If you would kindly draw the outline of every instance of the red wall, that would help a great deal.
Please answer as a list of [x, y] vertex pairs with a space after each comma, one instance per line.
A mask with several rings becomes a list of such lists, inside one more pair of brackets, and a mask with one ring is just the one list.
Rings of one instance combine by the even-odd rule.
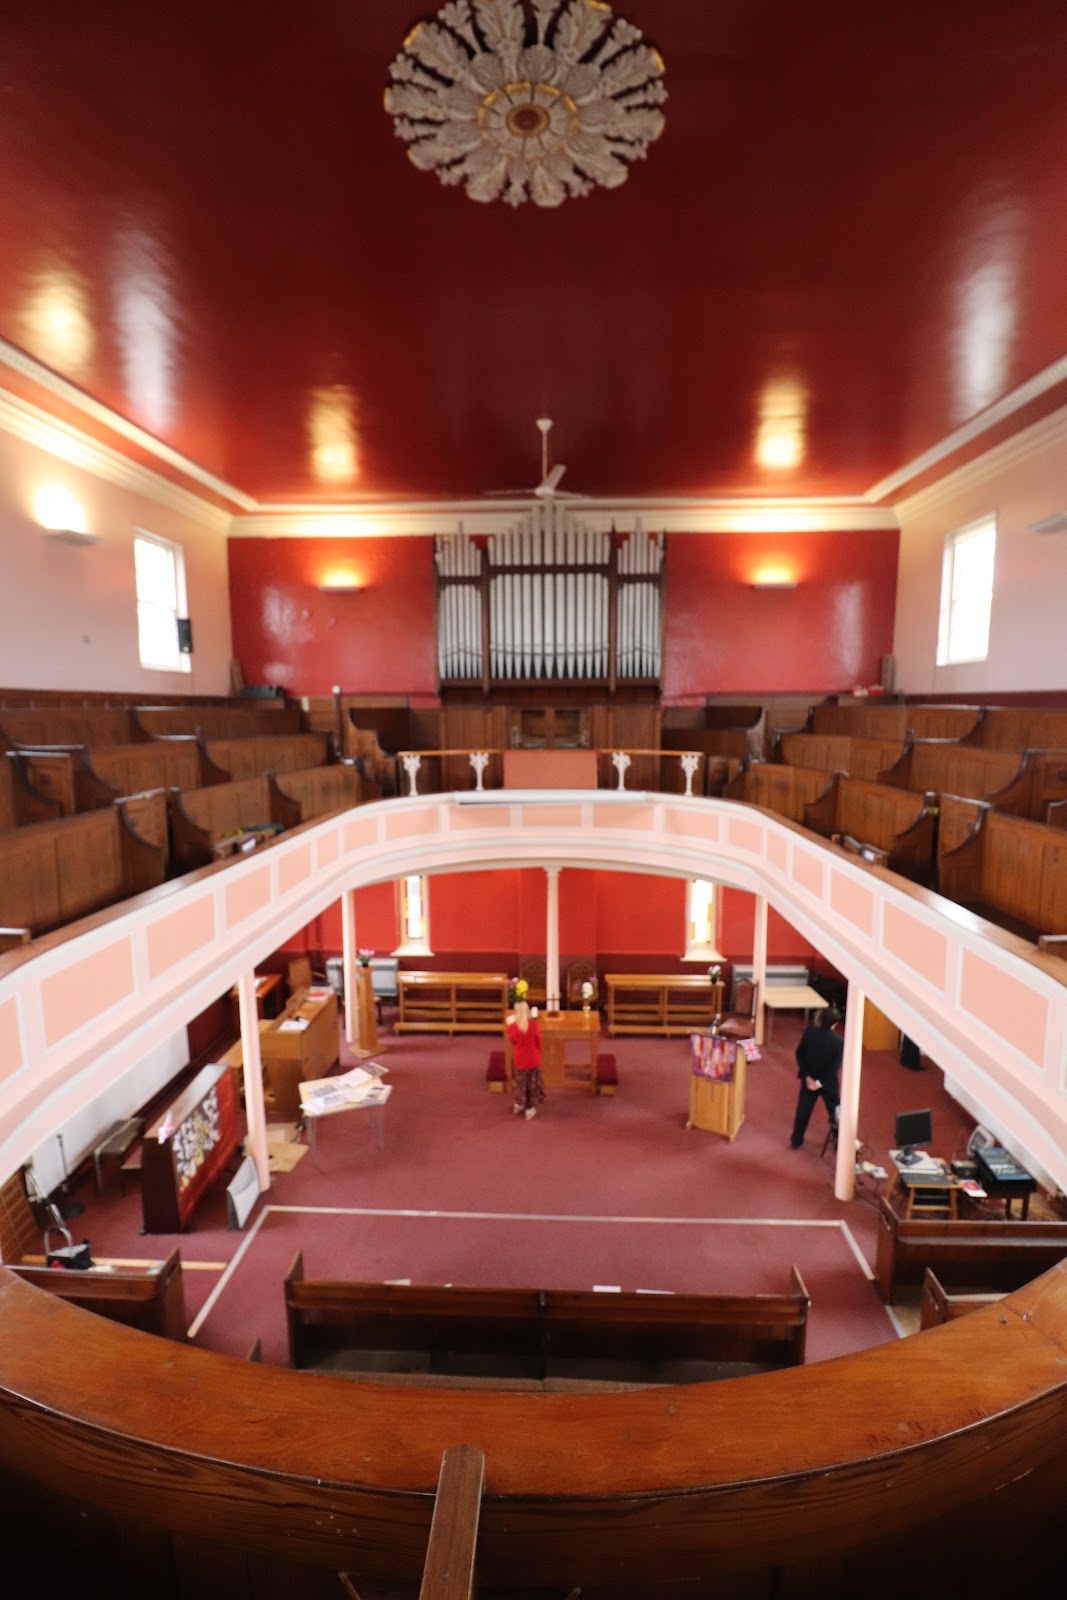
[[[278, 684], [297, 695], [329, 695], [335, 683], [350, 691], [389, 694], [434, 694], [436, 689], [432, 538], [353, 539], [231, 539], [228, 544], [233, 654], [241, 665], [245, 682]], [[361, 585], [357, 593], [325, 593], [318, 587], [331, 576]]]
[[[675, 970], [684, 947], [685, 885], [681, 880], [635, 874], [563, 870], [560, 881], [560, 947], [562, 955], [653, 957]], [[500, 959], [545, 954], [546, 878], [537, 868], [435, 875], [429, 882], [431, 942], [436, 955], [495, 954]], [[357, 942], [381, 953], [392, 952], [399, 940], [396, 886], [390, 882], [356, 892]], [[751, 959], [754, 910], [752, 894], [724, 888], [720, 906], [719, 947], [725, 956], [744, 961]], [[340, 909], [336, 904], [289, 943], [288, 949], [339, 952], [342, 944]], [[814, 950], [786, 921], [771, 911], [768, 928], [768, 957], [770, 961], [807, 960]]]
[[[718, 693], [835, 691], [879, 681], [881, 655], [892, 650], [898, 542], [895, 530], [782, 535], [756, 534], [676, 535], [668, 539], [664, 699], [677, 700]], [[328, 694], [335, 683], [352, 692], [433, 695], [436, 689], [431, 539], [234, 539], [228, 544], [234, 653], [248, 682], [277, 682], [296, 694]], [[799, 584], [791, 591], [756, 590], [751, 581], [763, 567], [784, 568]], [[333, 568], [362, 583], [359, 593], [329, 596], [316, 587]]]

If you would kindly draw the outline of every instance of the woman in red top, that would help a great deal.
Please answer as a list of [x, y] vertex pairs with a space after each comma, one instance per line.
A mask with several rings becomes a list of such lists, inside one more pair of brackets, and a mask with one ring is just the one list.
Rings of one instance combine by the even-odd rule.
[[512, 1048], [515, 1096], [513, 1110], [515, 1115], [523, 1114], [527, 1120], [536, 1116], [536, 1106], [544, 1101], [545, 1095], [541, 1070], [541, 1052], [542, 1046], [540, 1026], [525, 1000], [518, 1000], [506, 1029]]

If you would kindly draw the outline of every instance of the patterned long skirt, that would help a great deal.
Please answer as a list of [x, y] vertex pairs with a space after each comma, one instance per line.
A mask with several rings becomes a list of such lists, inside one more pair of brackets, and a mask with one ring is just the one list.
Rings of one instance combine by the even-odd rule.
[[523, 1110], [544, 1103], [545, 1093], [541, 1069], [533, 1068], [525, 1070], [515, 1070], [514, 1075], [514, 1103], [517, 1108]]

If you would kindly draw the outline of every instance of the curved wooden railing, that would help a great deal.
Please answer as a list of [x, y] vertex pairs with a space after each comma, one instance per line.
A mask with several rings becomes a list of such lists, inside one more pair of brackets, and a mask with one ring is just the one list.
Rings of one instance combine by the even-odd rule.
[[[591, 1396], [404, 1390], [284, 1371], [179, 1347], [94, 1318], [0, 1271], [0, 1465], [45, 1492], [94, 1509], [93, 1540], [149, 1522], [206, 1545], [199, 1558], [211, 1569], [210, 1541], [349, 1573], [353, 1582], [418, 1585], [442, 1451], [462, 1441], [485, 1452], [487, 1473], [478, 1552], [479, 1580], [486, 1587], [635, 1590], [720, 1576], [714, 1591], [772, 1595], [783, 1580], [832, 1571], [840, 1581], [907, 1540], [921, 1547], [928, 1571], [961, 1557], [950, 1545], [965, 1515], [991, 1561], [1001, 1540], [1019, 1549], [1058, 1516], [1067, 1480], [1067, 1267], [1062, 1266], [995, 1306], [926, 1335], [815, 1366], [720, 1383]], [[78, 1359], [42, 1360], [42, 1351], [74, 1351]]]

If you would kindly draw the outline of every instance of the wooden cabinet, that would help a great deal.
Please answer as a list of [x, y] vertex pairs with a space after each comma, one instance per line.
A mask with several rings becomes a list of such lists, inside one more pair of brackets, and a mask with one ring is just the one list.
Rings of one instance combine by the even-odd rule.
[[706, 975], [664, 974], [609, 974], [605, 976], [608, 1028], [610, 1035], [620, 1032], [670, 1037], [708, 1028], [723, 1008], [724, 987], [721, 982], [712, 984]]
[[399, 1018], [394, 1025], [394, 1032], [497, 1032], [503, 1027], [507, 1013], [508, 977], [502, 973], [422, 972], [398, 973]]

